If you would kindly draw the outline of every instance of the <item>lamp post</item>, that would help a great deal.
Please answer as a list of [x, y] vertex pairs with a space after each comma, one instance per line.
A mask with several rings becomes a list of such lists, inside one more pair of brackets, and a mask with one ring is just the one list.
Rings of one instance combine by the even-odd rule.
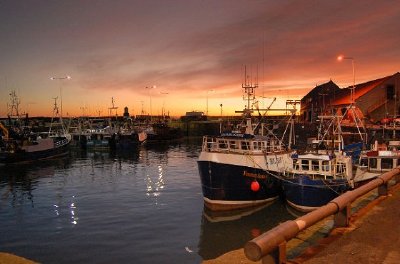
[[355, 73], [354, 58], [352, 57], [346, 57], [342, 55], [341, 55], [336, 58], [338, 59], [336, 60], [341, 61], [345, 59], [351, 60], [352, 64], [353, 78], [353, 86], [351, 90], [351, 104], [355, 103], [354, 102], [355, 85]]
[[72, 78], [69, 76], [66, 76], [62, 77], [52, 77], [49, 79], [54, 80], [59, 80], [60, 82], [59, 81], [60, 97], [60, 102], [61, 100], [60, 107], [60, 111], [61, 109], [60, 113], [61, 117], [63, 116], [63, 107], [62, 92], [62, 88], [61, 81], [64, 80], [69, 80]]
[[150, 114], [149, 112], [150, 116], [150, 122], [152, 118], [152, 102], [151, 93], [151, 89], [156, 88], [156, 86], [154, 85], [150, 87], [144, 87], [149, 90], [149, 98]]
[[206, 104], [206, 114], [208, 117], [208, 98], [209, 92], [214, 92], [214, 90], [209, 90], [207, 91]]

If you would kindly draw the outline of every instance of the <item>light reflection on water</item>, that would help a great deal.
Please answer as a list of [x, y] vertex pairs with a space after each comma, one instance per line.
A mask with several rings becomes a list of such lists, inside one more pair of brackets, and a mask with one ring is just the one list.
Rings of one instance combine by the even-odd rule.
[[209, 214], [204, 208], [196, 161], [200, 151], [201, 139], [191, 142], [186, 140], [172, 144], [145, 145], [138, 148], [123, 152], [72, 150], [68, 158], [48, 161], [30, 165], [6, 166], [0, 168], [0, 220], [1, 224], [0, 251], [11, 252], [44, 263], [199, 263], [204, 259], [214, 258], [227, 252], [239, 248], [255, 235], [290, 217], [284, 206], [277, 202], [252, 214], [230, 217]]

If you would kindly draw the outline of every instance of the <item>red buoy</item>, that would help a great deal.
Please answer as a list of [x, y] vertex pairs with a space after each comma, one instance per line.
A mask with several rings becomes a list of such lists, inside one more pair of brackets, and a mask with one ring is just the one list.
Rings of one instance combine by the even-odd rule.
[[259, 183], [257, 181], [253, 181], [251, 184], [251, 189], [254, 193], [255, 192], [259, 191], [260, 187]]

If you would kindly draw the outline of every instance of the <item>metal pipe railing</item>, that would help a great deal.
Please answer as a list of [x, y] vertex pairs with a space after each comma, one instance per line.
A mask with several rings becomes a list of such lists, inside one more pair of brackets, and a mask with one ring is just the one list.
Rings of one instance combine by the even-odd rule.
[[[327, 204], [313, 211], [294, 220], [287, 221], [246, 243], [244, 250], [246, 257], [253, 261], [258, 261], [267, 256], [271, 255], [269, 259], [278, 257], [279, 259], [286, 258], [285, 254], [286, 249], [278, 249], [284, 244], [296, 236], [301, 231], [307, 228], [329, 216], [335, 215], [335, 226], [344, 226], [349, 224], [350, 208], [352, 202], [376, 188], [380, 188], [378, 190], [379, 195], [386, 195], [387, 193], [388, 182], [395, 176], [400, 174], [400, 166], [394, 169], [379, 176], [375, 179], [351, 191], [347, 191], [347, 192], [334, 199]], [[343, 220], [343, 215], [344, 213], [345, 224], [336, 222]], [[284, 252], [275, 252], [273, 251], [280, 250]], [[278, 261], [275, 263], [280, 263], [284, 261]]]

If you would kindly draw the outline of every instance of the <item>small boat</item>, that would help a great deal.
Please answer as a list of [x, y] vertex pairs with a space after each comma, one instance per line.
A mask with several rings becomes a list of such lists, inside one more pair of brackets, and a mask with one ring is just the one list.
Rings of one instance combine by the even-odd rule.
[[72, 129], [71, 133], [73, 141], [75, 142], [75, 145], [79, 146], [84, 149], [89, 148], [95, 148], [93, 149], [102, 148], [109, 148], [110, 144], [111, 138], [115, 131], [116, 130], [110, 120], [102, 119], [91, 119], [89, 120], [78, 120], [78, 125]]
[[287, 170], [284, 177], [282, 177], [282, 184], [285, 198], [288, 204], [298, 210], [304, 212], [311, 211], [327, 203], [349, 189], [350, 185], [348, 181], [352, 174], [352, 158], [348, 156], [337, 154], [308, 153], [301, 155], [293, 155], [293, 167]]
[[[38, 133], [32, 132], [30, 128], [25, 126], [19, 126], [17, 121], [12, 123], [14, 124], [6, 126], [0, 123], [0, 130], [3, 132], [0, 140], [0, 164], [8, 164], [13, 163], [28, 162], [37, 160], [53, 158], [68, 153], [68, 146], [71, 141], [71, 135], [61, 131], [52, 131], [52, 126], [50, 126], [49, 132], [43, 133]], [[60, 118], [61, 124], [63, 120]]]
[[376, 141], [374, 145], [371, 150], [363, 152], [360, 157], [360, 161], [357, 167], [356, 172], [352, 181], [353, 187], [358, 187], [374, 179], [378, 176], [386, 172], [390, 171], [394, 168], [400, 166], [400, 141], [394, 140], [387, 143], [380, 144]]
[[243, 113], [243, 121], [238, 127], [238, 129], [224, 132], [217, 136], [204, 136], [203, 139], [201, 152], [197, 162], [202, 186], [202, 190], [205, 206], [212, 211], [221, 211], [253, 207], [268, 203], [278, 198], [281, 192], [280, 180], [278, 175], [284, 172], [290, 161], [290, 154], [292, 153], [275, 134], [270, 133], [266, 133], [262, 119], [255, 123], [251, 115], [253, 111], [252, 104], [255, 96], [254, 92], [258, 85], [254, 85], [246, 83], [242, 86], [247, 97], [247, 108], [238, 112]]
[[321, 127], [324, 119], [328, 121], [328, 132], [332, 128], [332, 133], [328, 134], [320, 128], [318, 138], [310, 140], [308, 149], [302, 154], [294, 154], [291, 156], [292, 160], [292, 166], [289, 166], [282, 177], [282, 185], [285, 198], [288, 204], [297, 210], [304, 212], [312, 211], [326, 204], [330, 201], [351, 188], [349, 181], [353, 175], [353, 166], [352, 157], [343, 150], [343, 139], [339, 122], [336, 116], [321, 117]]
[[147, 140], [150, 141], [158, 141], [171, 140], [178, 139], [183, 137], [183, 133], [181, 129], [179, 128], [172, 127], [165, 121], [154, 122], [146, 131], [147, 133]]
[[130, 119], [129, 122], [125, 123], [122, 127], [119, 128], [118, 132], [114, 133], [111, 137], [110, 141], [110, 145], [112, 148], [123, 149], [129, 149], [129, 148], [137, 146], [143, 143], [147, 140], [147, 134], [144, 128], [140, 126], [137, 126], [133, 125], [132, 121]]

